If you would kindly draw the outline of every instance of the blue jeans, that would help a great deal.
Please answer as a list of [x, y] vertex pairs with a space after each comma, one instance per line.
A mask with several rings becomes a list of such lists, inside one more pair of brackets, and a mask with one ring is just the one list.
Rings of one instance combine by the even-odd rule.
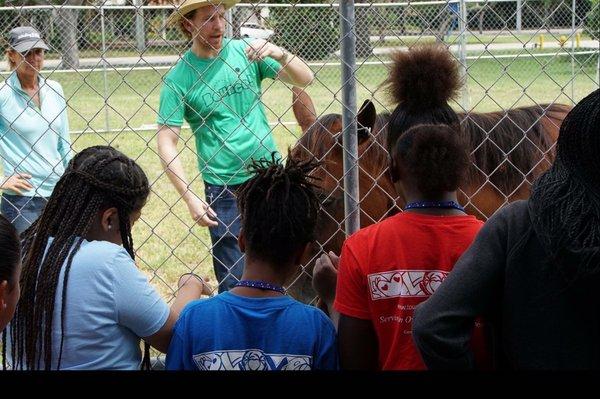
[[241, 223], [239, 212], [234, 194], [239, 185], [226, 186], [213, 185], [205, 182], [205, 186], [206, 200], [217, 215], [218, 226], [209, 228], [212, 245], [213, 265], [214, 271], [219, 284], [219, 293], [226, 291], [234, 287], [236, 283], [240, 280], [244, 269], [244, 257], [239, 248], [237, 239], [240, 233]]
[[46, 197], [32, 197], [15, 195], [11, 195], [4, 193], [1, 198], [0, 209], [1, 214], [11, 222], [19, 234], [28, 228], [40, 215], [48, 200]]

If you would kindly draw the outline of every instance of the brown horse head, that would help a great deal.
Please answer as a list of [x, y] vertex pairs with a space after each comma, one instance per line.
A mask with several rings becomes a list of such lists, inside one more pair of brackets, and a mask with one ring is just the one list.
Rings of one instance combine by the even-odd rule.
[[[321, 253], [331, 250], [338, 253], [345, 238], [344, 227], [345, 218], [344, 208], [343, 154], [342, 117], [338, 114], [328, 114], [317, 118], [309, 125], [313, 113], [305, 110], [314, 110], [312, 102], [305, 92], [295, 91], [294, 96], [294, 112], [301, 126], [307, 126], [303, 134], [291, 151], [291, 156], [302, 159], [313, 157], [323, 163], [313, 174], [319, 179], [320, 193], [322, 205], [319, 215], [316, 238], [309, 253], [305, 256], [303, 270], [297, 280], [293, 282], [288, 290], [295, 297], [308, 302], [315, 296], [310, 283], [314, 262]], [[360, 221], [362, 228], [381, 220], [389, 214], [397, 212], [396, 201], [396, 192], [387, 169], [388, 162], [385, 147], [385, 136], [375, 129], [384, 126], [384, 121], [378, 118], [374, 104], [367, 99], [357, 114], [357, 129], [359, 164], [359, 192], [361, 207]]]

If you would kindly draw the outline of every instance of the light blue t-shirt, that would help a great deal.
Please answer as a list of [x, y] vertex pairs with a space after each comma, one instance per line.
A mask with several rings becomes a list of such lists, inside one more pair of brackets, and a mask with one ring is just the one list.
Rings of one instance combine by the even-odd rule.
[[[36, 105], [22, 88], [16, 73], [12, 73], [4, 82], [0, 83], [0, 157], [2, 158], [4, 179], [15, 173], [26, 173], [32, 175], [30, 182], [34, 189], [27, 191], [23, 191], [23, 195], [49, 197], [63, 172], [71, 157], [71, 152], [67, 111], [67, 107], [62, 87], [58, 82], [45, 79], [39, 75], [39, 93], [41, 108]], [[7, 190], [8, 194], [17, 195], [14, 191]]]
[[[166, 323], [170, 310], [168, 306], [154, 289], [123, 247], [106, 241], [84, 241], [74, 257], [68, 279], [63, 349], [60, 370], [139, 370], [142, 358], [140, 337], [147, 337], [156, 333]], [[53, 363], [52, 368], [56, 370], [61, 338], [61, 324], [60, 311], [62, 303], [62, 291], [65, 268], [62, 267], [56, 292], [53, 321]]]
[[259, 298], [242, 297], [229, 292], [225, 292], [209, 299], [191, 302], [183, 311], [175, 327], [166, 360], [166, 370], [332, 370], [338, 368], [338, 354], [335, 328], [325, 314], [317, 308], [303, 304], [289, 297]]

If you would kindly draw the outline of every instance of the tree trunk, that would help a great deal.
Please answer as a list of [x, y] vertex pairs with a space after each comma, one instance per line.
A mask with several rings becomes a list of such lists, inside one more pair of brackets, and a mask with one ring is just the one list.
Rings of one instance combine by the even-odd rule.
[[484, 5], [479, 11], [479, 24], [478, 22], [479, 28], [479, 33], [482, 34], [483, 34], [484, 25], [483, 27], [483, 25], [485, 17], [485, 9], [486, 5]]
[[[65, 9], [58, 5], [56, 25], [58, 30], [59, 38], [59, 46], [62, 56], [61, 69], [77, 69], [79, 66], [79, 59], [78, 36], [79, 36], [78, 23], [79, 10], [75, 9]], [[83, 4], [83, 0], [66, 0], [61, 5], [70, 6], [78, 6]]]
[[[355, 11], [356, 25], [356, 53], [357, 57], [367, 57], [371, 55], [373, 50], [370, 40], [369, 18], [368, 18], [370, 7], [356, 7]], [[369, 3], [369, 0], [357, 0], [356, 3]]]

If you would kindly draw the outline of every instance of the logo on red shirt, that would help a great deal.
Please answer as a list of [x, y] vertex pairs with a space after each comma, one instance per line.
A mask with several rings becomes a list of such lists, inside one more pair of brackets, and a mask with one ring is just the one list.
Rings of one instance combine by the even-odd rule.
[[369, 286], [372, 300], [400, 297], [428, 297], [432, 295], [442, 282], [448, 276], [448, 272], [437, 270], [394, 270], [394, 271], [378, 273], [368, 275]]

